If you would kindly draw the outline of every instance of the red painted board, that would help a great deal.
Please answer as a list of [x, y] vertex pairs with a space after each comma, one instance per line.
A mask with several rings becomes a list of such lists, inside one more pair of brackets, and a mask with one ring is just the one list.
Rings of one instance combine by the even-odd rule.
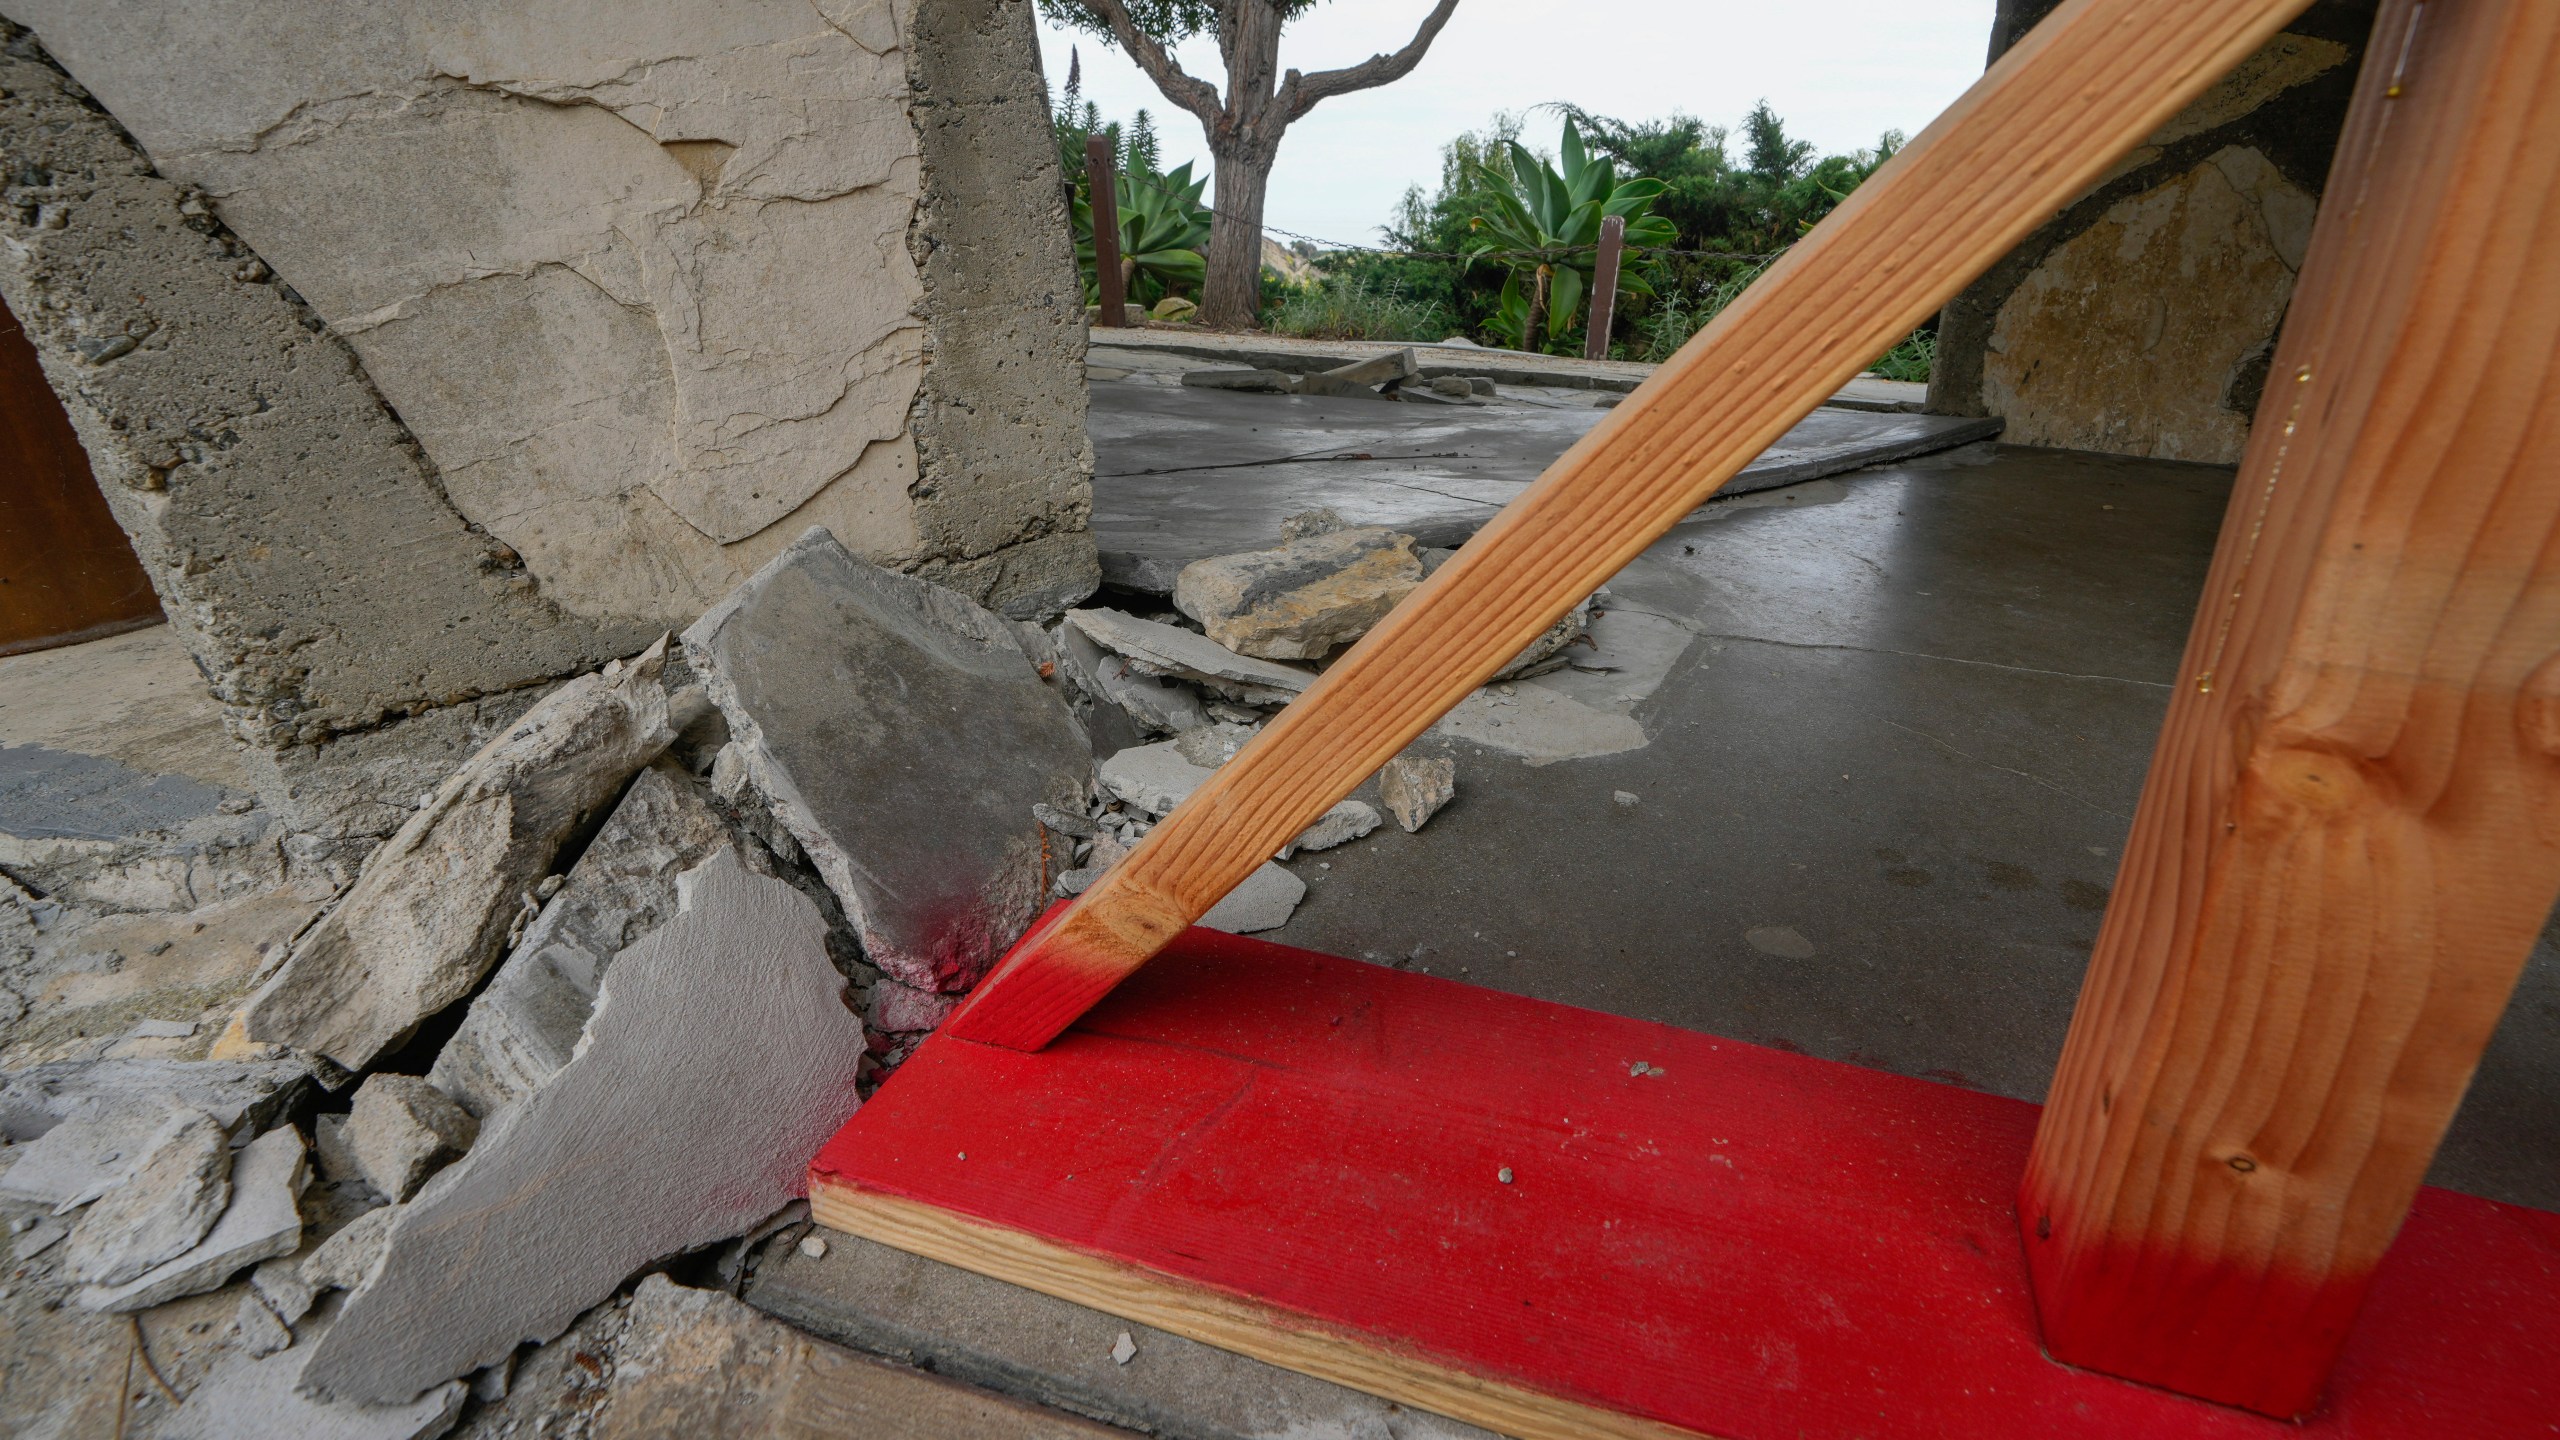
[[813, 1184], [895, 1196], [1270, 1306], [1394, 1352], [1732, 1440], [1981, 1436], [2492, 1437], [2560, 1435], [2560, 1216], [2429, 1189], [2384, 1264], [2324, 1408], [2298, 1427], [2052, 1363], [2039, 1350], [2012, 1202], [2038, 1112], [2034, 1105], [1195, 929], [1043, 1052], [1029, 1054], [939, 1036], [929, 1041], [813, 1162]]

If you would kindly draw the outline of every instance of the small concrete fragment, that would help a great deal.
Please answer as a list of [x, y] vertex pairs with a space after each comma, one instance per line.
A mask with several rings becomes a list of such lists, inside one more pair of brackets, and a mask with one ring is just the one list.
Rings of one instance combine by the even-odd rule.
[[1588, 632], [1594, 602], [1586, 598], [1561, 618], [1495, 675], [1497, 681], [1518, 678], [1555, 660], [1557, 655]]
[[426, 1079], [480, 1119], [537, 1088], [567, 1062], [593, 1008], [595, 995], [611, 958], [677, 913], [676, 877], [735, 840], [731, 827], [710, 805], [700, 784], [669, 758], [644, 769], [471, 1007], [459, 1029], [438, 1054]]
[[1190, 681], [1223, 698], [1258, 705], [1286, 704], [1315, 681], [1311, 672], [1242, 655], [1205, 636], [1177, 626], [1141, 619], [1118, 611], [1099, 609], [1067, 611], [1067, 623], [1095, 643], [1126, 657], [1139, 669]]
[[1306, 892], [1306, 884], [1282, 866], [1266, 861], [1197, 922], [1200, 927], [1244, 935], [1277, 928], [1285, 924]]
[[1280, 540], [1285, 543], [1351, 528], [1339, 513], [1329, 508], [1320, 507], [1298, 513], [1283, 520], [1280, 529]]
[[1190, 563], [1177, 576], [1173, 597], [1176, 608], [1202, 624], [1211, 640], [1241, 654], [1268, 659], [1320, 659], [1365, 634], [1424, 579], [1412, 536], [1371, 527], [1341, 530], [1291, 541], [1273, 549], [1204, 559]]
[[186, 1108], [166, 1094], [134, 1102], [103, 1105], [57, 1126], [14, 1150], [14, 1163], [0, 1178], [0, 1198], [27, 1201], [63, 1209], [93, 1201], [117, 1185], [133, 1169], [174, 1112]]
[[77, 1302], [91, 1311], [130, 1312], [217, 1288], [240, 1270], [258, 1262], [290, 1254], [300, 1244], [302, 1224], [298, 1201], [309, 1175], [300, 1132], [284, 1125], [259, 1137], [234, 1157], [230, 1202], [212, 1228], [194, 1248], [121, 1287], [89, 1287], [76, 1293]]
[[686, 652], [726, 717], [755, 784], [839, 898], [872, 964], [917, 989], [956, 991], [969, 987], [1036, 916], [1045, 887], [1040, 834], [1027, 809], [1033, 802], [1077, 806], [1092, 770], [1087, 739], [1004, 621], [955, 592], [857, 560], [822, 529], [812, 529], [686, 631]]
[[326, 1182], [363, 1181], [361, 1165], [348, 1136], [349, 1115], [342, 1113], [323, 1113], [314, 1119], [314, 1164], [320, 1178]]
[[1218, 723], [1176, 737], [1174, 743], [1178, 753], [1192, 764], [1214, 770], [1236, 755], [1258, 732], [1258, 728], [1225, 722]]
[[633, 773], [663, 751], [673, 738], [661, 684], [664, 640], [635, 660], [563, 684], [464, 764], [371, 859], [349, 893], [297, 943], [289, 960], [240, 1012], [246, 1039], [324, 1056], [350, 1071], [361, 1071], [426, 1019], [469, 994], [499, 957], [530, 890], [544, 877], [561, 844], [616, 796]]
[[1298, 393], [1315, 396], [1375, 398], [1378, 386], [1400, 384], [1419, 377], [1420, 369], [1414, 350], [1404, 349], [1299, 378]]
[[289, 1260], [278, 1259], [261, 1263], [251, 1272], [250, 1287], [266, 1306], [286, 1325], [296, 1324], [309, 1312], [316, 1298], [314, 1288], [303, 1280], [298, 1266]]
[[164, 1440], [385, 1440], [430, 1440], [448, 1430], [459, 1415], [467, 1390], [460, 1381], [439, 1385], [412, 1399], [389, 1405], [354, 1404], [317, 1399], [300, 1391], [304, 1371], [317, 1353], [312, 1346], [300, 1346], [260, 1358], [233, 1356], [219, 1364], [162, 1423], [157, 1433]]
[[1213, 773], [1185, 758], [1176, 740], [1127, 749], [1103, 761], [1097, 772], [1105, 792], [1153, 818], [1163, 818]]
[[1454, 799], [1455, 760], [1448, 757], [1421, 756], [1408, 752], [1389, 760], [1380, 773], [1381, 796], [1389, 812], [1406, 833], [1416, 833], [1428, 820]]
[[386, 1257], [392, 1232], [404, 1210], [400, 1206], [383, 1206], [360, 1215], [300, 1260], [296, 1276], [310, 1291], [354, 1290], [369, 1282]]
[[263, 1357], [288, 1348], [293, 1342], [292, 1332], [256, 1293], [242, 1295], [235, 1312], [234, 1323], [238, 1342], [243, 1352], [253, 1357]]
[[884, 977], [871, 986], [868, 1021], [873, 1030], [892, 1035], [918, 1034], [934, 1030], [957, 1008], [963, 997], [940, 992], [922, 991]]
[[1099, 655], [1094, 665], [1094, 677], [1104, 696], [1154, 733], [1185, 733], [1209, 723], [1198, 696], [1177, 680], [1150, 675], [1136, 669], [1130, 661], [1118, 655]]
[[73, 1226], [64, 1255], [65, 1274], [72, 1281], [95, 1286], [119, 1286], [192, 1249], [208, 1234], [230, 1200], [231, 1156], [225, 1131], [203, 1112], [176, 1108], [143, 1144], [129, 1173], [88, 1208]]
[[[499, 1113], [467, 1155], [400, 1211], [382, 1267], [350, 1298], [316, 1347], [305, 1380], [324, 1394], [392, 1402], [505, 1359], [520, 1343], [554, 1337], [638, 1270], [666, 1256], [746, 1232], [803, 1191], [807, 1160], [855, 1109], [864, 1033], [826, 948], [826, 926], [815, 904], [785, 882], [755, 875], [728, 849], [680, 879], [681, 913], [614, 960], [578, 1055], [536, 1093]], [[1012, 810], [1028, 824], [1028, 798], [1014, 798]]]
[[1339, 803], [1300, 833], [1290, 848], [1299, 851], [1324, 851], [1363, 837], [1375, 831], [1383, 820], [1376, 808], [1357, 800], [1346, 800]]
[[372, 1188], [394, 1204], [409, 1200], [433, 1173], [469, 1149], [479, 1125], [457, 1102], [423, 1078], [385, 1073], [368, 1078], [355, 1095], [345, 1134], [363, 1177]]
[[41, 1217], [16, 1234], [13, 1246], [13, 1258], [21, 1262], [31, 1259], [68, 1237], [68, 1227], [54, 1219]]

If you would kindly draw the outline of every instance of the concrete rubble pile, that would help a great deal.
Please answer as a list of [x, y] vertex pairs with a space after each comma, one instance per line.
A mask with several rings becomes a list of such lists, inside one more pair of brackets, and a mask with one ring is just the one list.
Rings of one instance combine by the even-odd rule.
[[1482, 405], [1497, 394], [1497, 384], [1490, 376], [1446, 375], [1425, 378], [1414, 351], [1408, 348], [1303, 376], [1265, 368], [1192, 370], [1182, 374], [1181, 383], [1187, 387], [1244, 393], [1366, 399], [1421, 404]]
[[[788, 547], [683, 635], [556, 687], [457, 768], [327, 904], [303, 906], [209, 1022], [171, 1022], [0, 1075], [0, 1193], [24, 1291], [67, 1315], [196, 1316], [176, 1354], [187, 1402], [135, 1401], [132, 1434], [428, 1437], [505, 1406], [511, 1385], [598, 1325], [666, 1311], [634, 1355], [703, 1320], [701, 1292], [638, 1276], [674, 1264], [734, 1286], [775, 1236], [801, 1234], [804, 1160], [941, 1021], [1048, 904], [1089, 888], [1423, 578], [1434, 560], [1403, 535], [1355, 530], [1322, 512], [1294, 519], [1276, 550], [1203, 562], [1181, 612], [1072, 611], [1049, 628], [1005, 620], [947, 589], [860, 561], [819, 528]], [[1238, 934], [1283, 926], [1309, 890], [1283, 862], [1425, 822], [1456, 795], [1455, 761], [1432, 739], [1309, 826], [1203, 920]], [[59, 918], [25, 898], [1, 914], [31, 937]], [[813, 1341], [768, 1339], [810, 1365]], [[137, 1034], [173, 1054], [131, 1053]]]

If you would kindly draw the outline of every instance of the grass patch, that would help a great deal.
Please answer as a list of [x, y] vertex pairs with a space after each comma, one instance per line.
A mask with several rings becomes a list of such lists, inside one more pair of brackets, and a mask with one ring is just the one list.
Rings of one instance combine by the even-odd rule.
[[1400, 283], [1366, 284], [1349, 277], [1333, 276], [1316, 285], [1290, 289], [1265, 315], [1265, 327], [1273, 333], [1300, 338], [1387, 341], [1438, 341], [1457, 328], [1439, 305], [1408, 296]]

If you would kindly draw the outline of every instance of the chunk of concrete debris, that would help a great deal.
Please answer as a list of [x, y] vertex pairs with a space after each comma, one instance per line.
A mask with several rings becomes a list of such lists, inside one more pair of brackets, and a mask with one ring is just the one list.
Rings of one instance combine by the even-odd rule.
[[17, 1233], [13, 1247], [13, 1258], [22, 1262], [33, 1258], [65, 1239], [69, 1232], [68, 1227], [51, 1218], [36, 1218]]
[[1225, 699], [1260, 705], [1283, 705], [1314, 683], [1314, 673], [1239, 654], [1203, 635], [1182, 628], [1105, 609], [1067, 611], [1066, 623], [1095, 643], [1128, 658], [1140, 670], [1189, 681]]
[[0, 1179], [0, 1198], [30, 1201], [65, 1210], [97, 1199], [124, 1181], [175, 1113], [199, 1113], [168, 1094], [102, 1105], [58, 1125], [25, 1145], [16, 1147], [14, 1163]]
[[258, 1137], [234, 1157], [230, 1202], [212, 1228], [194, 1248], [123, 1286], [85, 1288], [75, 1293], [79, 1304], [90, 1310], [130, 1312], [217, 1288], [242, 1269], [292, 1252], [299, 1244], [303, 1227], [298, 1202], [308, 1178], [305, 1148], [298, 1130], [283, 1125]]
[[1267, 659], [1320, 659], [1365, 634], [1424, 579], [1413, 537], [1374, 526], [1305, 537], [1268, 550], [1213, 557], [1192, 562], [1177, 575], [1173, 596], [1177, 609], [1201, 623], [1210, 639], [1237, 653]]
[[1420, 375], [1420, 369], [1414, 350], [1407, 348], [1299, 378], [1297, 393], [1316, 396], [1374, 398], [1378, 386], [1399, 385]]
[[358, 1072], [415, 1030], [419, 1023], [469, 994], [499, 957], [530, 890], [544, 877], [563, 842], [593, 819], [673, 739], [661, 675], [665, 640], [632, 662], [572, 680], [547, 696], [461, 767], [371, 859], [348, 894], [298, 941], [284, 967], [243, 1006], [240, 1029], [248, 1042], [284, 1044]]
[[1091, 818], [1078, 812], [1063, 810], [1042, 802], [1031, 806], [1035, 820], [1054, 833], [1074, 839], [1089, 839], [1098, 834], [1100, 828]]
[[1176, 737], [1174, 743], [1177, 753], [1195, 765], [1211, 769], [1217, 768], [1238, 753], [1259, 732], [1256, 727], [1220, 722]]
[[594, 1005], [596, 991], [613, 956], [676, 914], [676, 877], [735, 840], [731, 826], [712, 808], [699, 783], [673, 761], [662, 759], [643, 770], [468, 1011], [460, 1027], [438, 1054], [426, 1079], [480, 1119], [537, 1088], [568, 1061]]
[[321, 1179], [327, 1182], [363, 1181], [362, 1169], [347, 1133], [349, 1116], [342, 1113], [324, 1113], [314, 1118], [314, 1165]]
[[1323, 816], [1302, 831], [1292, 844], [1294, 851], [1326, 851], [1374, 832], [1383, 820], [1376, 808], [1358, 800], [1346, 800], [1335, 805]]
[[355, 1095], [345, 1133], [362, 1175], [373, 1189], [395, 1204], [411, 1199], [431, 1175], [470, 1148], [479, 1123], [453, 1099], [423, 1078], [385, 1073], [369, 1077]]
[[1147, 741], [1151, 733], [1104, 690], [1099, 674], [1108, 653], [1078, 629], [1062, 623], [1052, 635], [1052, 648], [1057, 658], [1061, 689], [1094, 754], [1106, 754]]
[[1243, 935], [1277, 928], [1286, 923], [1307, 891], [1305, 883], [1285, 868], [1266, 861], [1197, 922], [1200, 927]]
[[1453, 758], [1422, 756], [1407, 752], [1389, 760], [1380, 773], [1381, 796], [1390, 813], [1405, 832], [1416, 833], [1427, 821], [1455, 798], [1455, 763]]
[[260, 1358], [238, 1355], [225, 1358], [160, 1425], [157, 1434], [167, 1440], [272, 1440], [288, 1436], [301, 1440], [429, 1440], [452, 1428], [468, 1390], [459, 1380], [432, 1388], [414, 1398], [386, 1405], [333, 1402], [304, 1394], [300, 1387], [316, 1350], [302, 1345]]
[[1555, 657], [1588, 632], [1594, 602], [1587, 598], [1568, 612], [1495, 675], [1497, 681], [1523, 677], [1532, 672], [1560, 666]]
[[235, 1312], [234, 1326], [240, 1348], [251, 1357], [263, 1357], [288, 1348], [293, 1342], [292, 1332], [257, 1294], [242, 1295]]
[[[278, 1123], [303, 1093], [310, 1074], [306, 1066], [290, 1061], [178, 1061], [159, 1057], [51, 1063], [0, 1073], [0, 1136], [14, 1142], [33, 1141], [74, 1118], [93, 1120], [118, 1111], [143, 1115], [141, 1134], [147, 1135], [172, 1096], [177, 1102], [208, 1113], [228, 1129], [246, 1122], [259, 1129]], [[41, 1200], [41, 1195], [12, 1189], [22, 1176], [31, 1183], [39, 1172], [12, 1169], [0, 1185], [0, 1196]], [[112, 1169], [99, 1183], [113, 1180]]]
[[1289, 516], [1283, 520], [1280, 530], [1280, 539], [1285, 543], [1351, 528], [1339, 513], [1329, 508], [1315, 508]]
[[194, 1248], [209, 1232], [230, 1200], [231, 1157], [226, 1131], [201, 1111], [176, 1107], [142, 1145], [131, 1170], [83, 1213], [72, 1229], [63, 1257], [66, 1275], [75, 1282], [98, 1286], [119, 1286]]
[[1286, 395], [1299, 393], [1299, 378], [1280, 371], [1261, 369], [1209, 369], [1183, 372], [1181, 384], [1187, 387], [1246, 393]]
[[[349, 1299], [314, 1351], [305, 1382], [338, 1398], [395, 1402], [502, 1360], [522, 1342], [552, 1338], [636, 1271], [664, 1257], [745, 1232], [804, 1191], [806, 1161], [855, 1109], [864, 1035], [826, 948], [826, 926], [815, 904], [785, 882], [755, 875], [728, 849], [679, 880], [681, 912], [614, 960], [578, 1054], [537, 1092], [499, 1113], [469, 1152], [399, 1213], [381, 1269]], [[1027, 824], [1027, 799], [1012, 802]]]
[[385, 1206], [360, 1214], [301, 1260], [295, 1274], [313, 1292], [358, 1289], [372, 1279], [386, 1256], [392, 1232], [404, 1210], [400, 1206]]
[[1162, 818], [1210, 776], [1212, 771], [1187, 759], [1176, 741], [1167, 741], [1122, 751], [1103, 761], [1097, 770], [1103, 791], [1153, 818]]
[[1059, 696], [1045, 684], [1004, 621], [955, 592], [857, 560], [821, 528], [798, 539], [685, 633], [687, 653], [729, 722], [756, 786], [835, 892], [874, 966], [919, 989], [958, 991], [972, 985], [1039, 912], [1045, 886], [1039, 831], [1027, 809], [1035, 801], [1073, 807], [1084, 794], [1092, 764], [1087, 741]]
[[286, 1325], [297, 1324], [310, 1310], [316, 1297], [314, 1288], [303, 1280], [298, 1266], [289, 1260], [269, 1260], [258, 1265], [251, 1273], [250, 1286], [263, 1303]]
[[1153, 733], [1183, 733], [1209, 723], [1198, 696], [1178, 681], [1143, 673], [1122, 656], [1106, 654], [1095, 657], [1092, 674], [1104, 697], [1121, 708]]

